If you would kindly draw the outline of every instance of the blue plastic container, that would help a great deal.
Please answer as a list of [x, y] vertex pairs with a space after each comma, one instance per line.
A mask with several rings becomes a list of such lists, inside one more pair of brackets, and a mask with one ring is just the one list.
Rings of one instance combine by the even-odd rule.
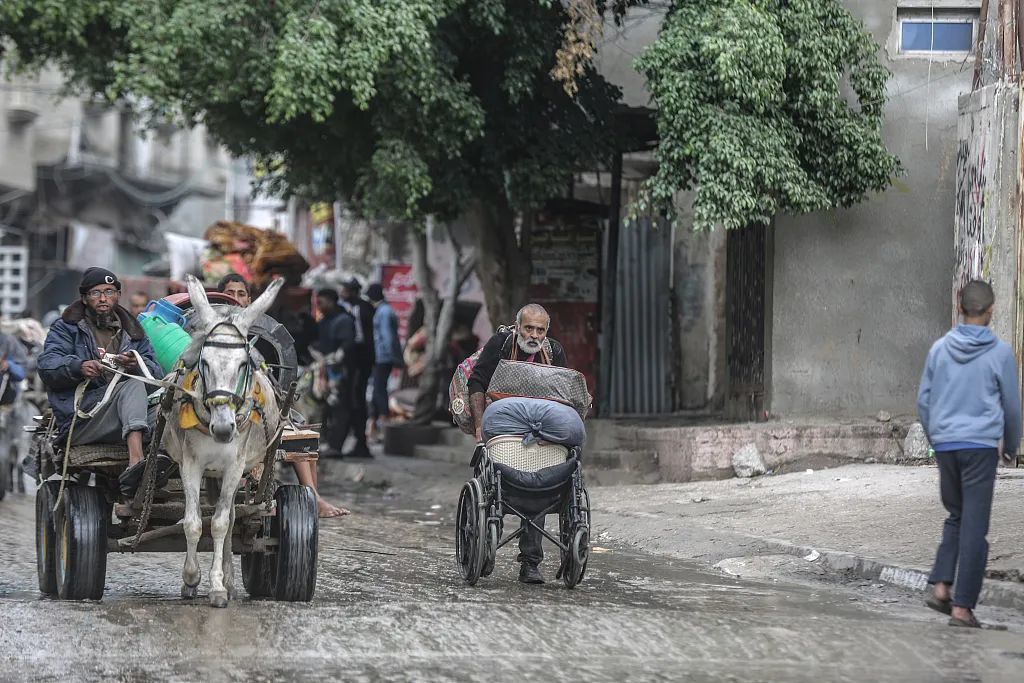
[[138, 319], [140, 323], [147, 317], [154, 316], [161, 318], [164, 322], [171, 323], [184, 327], [186, 323], [186, 319], [184, 315], [184, 311], [177, 306], [162, 299], [149, 302], [143, 312], [139, 314]]

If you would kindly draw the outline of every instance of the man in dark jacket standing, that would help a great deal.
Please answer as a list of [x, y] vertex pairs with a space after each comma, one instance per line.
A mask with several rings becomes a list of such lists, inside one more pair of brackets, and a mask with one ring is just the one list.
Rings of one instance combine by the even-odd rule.
[[993, 289], [983, 281], [968, 282], [959, 295], [962, 323], [934, 344], [928, 355], [918, 395], [918, 412], [939, 466], [941, 501], [949, 513], [929, 581], [935, 588], [926, 603], [930, 608], [951, 616], [950, 626], [981, 627], [973, 612], [981, 590], [988, 554], [988, 534], [1000, 440], [1006, 457], [1012, 458], [1020, 444], [1022, 420], [1017, 368], [1013, 350], [989, 330], [994, 302]]
[[[515, 330], [497, 332], [485, 345], [475, 365], [468, 383], [470, 406], [478, 442], [482, 440], [482, 419], [486, 406], [486, 391], [500, 360], [515, 360], [567, 367], [566, 355], [562, 346], [556, 340], [546, 337], [550, 326], [550, 316], [544, 308], [537, 304], [528, 304], [517, 313]], [[519, 559], [521, 566], [519, 580], [524, 583], [538, 584], [545, 583], [538, 566], [543, 559], [542, 534], [524, 521], [521, 524], [520, 550]], [[545, 520], [542, 516], [534, 522], [543, 529]]]
[[[120, 305], [121, 284], [113, 272], [100, 268], [90, 268], [84, 274], [79, 287], [81, 299], [69, 305], [50, 329], [38, 362], [38, 372], [48, 391], [48, 399], [58, 422], [58, 445], [67, 437], [75, 410], [75, 391], [82, 382], [89, 381], [78, 410], [95, 413], [88, 418], [77, 418], [71, 444], [106, 443], [127, 443], [130, 465], [119, 477], [122, 491], [127, 496], [133, 495], [141, 479], [143, 468], [143, 442], [150, 434], [155, 411], [149, 410], [146, 384], [123, 377], [116, 385], [109, 399], [98, 408], [114, 375], [105, 369], [100, 360], [108, 356], [124, 372], [141, 375], [142, 371], [131, 351], [137, 351], [153, 376], [160, 377], [162, 373], [151, 345], [136, 319]], [[172, 465], [169, 457], [161, 455], [157, 471], [162, 475]]]
[[352, 394], [352, 377], [347, 360], [353, 352], [356, 337], [354, 317], [339, 306], [337, 293], [332, 289], [322, 289], [317, 292], [317, 308], [321, 315], [318, 327], [318, 338], [315, 347], [324, 357], [329, 388], [324, 407], [322, 432], [324, 444], [320, 449], [320, 455], [326, 457], [341, 457], [344, 441], [350, 429], [353, 417]]
[[344, 453], [345, 457], [367, 458], [372, 457], [367, 444], [367, 436], [368, 410], [366, 397], [367, 389], [375, 361], [375, 356], [373, 332], [374, 326], [374, 308], [370, 302], [361, 297], [361, 285], [357, 279], [352, 278], [341, 286], [342, 305], [354, 318], [356, 340], [352, 351], [347, 360], [347, 367], [351, 374], [352, 406], [351, 430], [356, 440], [356, 444], [351, 451]]

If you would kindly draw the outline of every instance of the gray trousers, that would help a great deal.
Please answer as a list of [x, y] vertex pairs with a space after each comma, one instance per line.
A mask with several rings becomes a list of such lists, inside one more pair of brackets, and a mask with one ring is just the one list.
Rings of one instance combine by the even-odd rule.
[[954, 583], [953, 605], [973, 609], [978, 601], [986, 568], [989, 546], [986, 538], [989, 528], [995, 478], [999, 459], [997, 449], [992, 448], [935, 453], [940, 475], [940, 490], [942, 502], [949, 514], [943, 528], [942, 539], [928, 583]]
[[115, 388], [110, 400], [103, 406], [95, 416], [87, 420], [80, 419], [76, 422], [71, 444], [77, 445], [96, 443], [124, 443], [129, 433], [135, 431], [142, 431], [144, 441], [148, 441], [156, 420], [157, 406], [148, 407], [147, 385], [124, 377]]

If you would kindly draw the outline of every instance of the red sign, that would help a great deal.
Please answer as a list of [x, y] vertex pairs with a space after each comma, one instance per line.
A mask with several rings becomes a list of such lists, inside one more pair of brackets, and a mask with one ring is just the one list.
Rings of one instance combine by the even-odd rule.
[[381, 266], [381, 283], [385, 299], [392, 307], [396, 314], [399, 322], [399, 338], [403, 345], [407, 339], [409, 319], [414, 309], [418, 294], [412, 266], [408, 264], [389, 264]]

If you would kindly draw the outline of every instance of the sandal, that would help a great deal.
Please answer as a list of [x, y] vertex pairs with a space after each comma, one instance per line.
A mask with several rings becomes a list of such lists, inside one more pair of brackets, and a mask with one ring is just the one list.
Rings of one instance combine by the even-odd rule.
[[[135, 495], [140, 485], [144, 472], [146, 460], [144, 459], [126, 469], [118, 476], [119, 489], [122, 495], [129, 499]], [[175, 463], [168, 454], [158, 453], [157, 457], [156, 488], [164, 488], [168, 482]]]
[[952, 615], [952, 599], [942, 600], [931, 594], [925, 601], [925, 605], [929, 608], [945, 615]]
[[948, 626], [964, 628], [974, 628], [997, 631], [1004, 631], [1008, 630], [1006, 625], [1000, 625], [984, 624], [972, 615], [970, 619], [966, 620], [955, 617], [951, 617], [948, 623]]

